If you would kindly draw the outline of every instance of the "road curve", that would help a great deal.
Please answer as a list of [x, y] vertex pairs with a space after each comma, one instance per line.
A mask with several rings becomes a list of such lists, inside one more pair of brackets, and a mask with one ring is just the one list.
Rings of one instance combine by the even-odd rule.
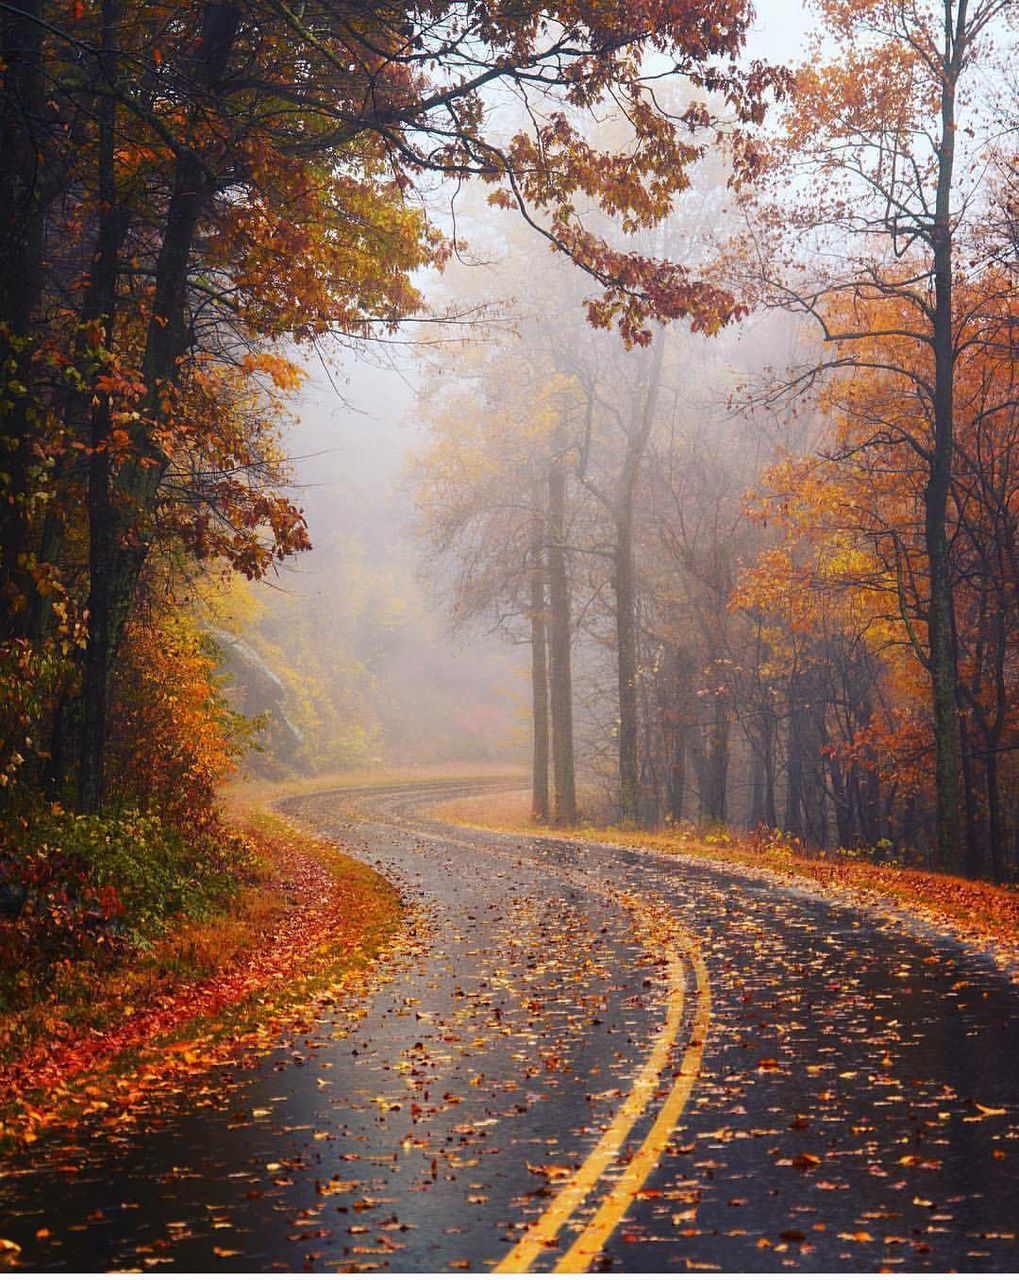
[[255, 1061], [210, 1075], [206, 1088], [171, 1101], [141, 1131], [51, 1139], [8, 1165], [0, 1182], [0, 1234], [21, 1244], [20, 1265], [33, 1269], [258, 1270], [621, 1270], [1000, 1271], [1019, 1268], [1015, 1206], [1019, 1141], [1019, 995], [1000, 973], [950, 942], [791, 890], [713, 869], [606, 846], [467, 832], [427, 820], [421, 809], [467, 786], [424, 785], [302, 797], [282, 807], [319, 830], [339, 836], [398, 883], [413, 911], [407, 947], [384, 963], [366, 999], [326, 1008], [315, 1028]]

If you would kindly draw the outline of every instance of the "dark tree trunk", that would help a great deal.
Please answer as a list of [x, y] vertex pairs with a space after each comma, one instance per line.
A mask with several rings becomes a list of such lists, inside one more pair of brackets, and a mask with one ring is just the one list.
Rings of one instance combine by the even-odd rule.
[[986, 778], [990, 866], [991, 876], [997, 883], [1002, 880], [1002, 867], [1001, 862], [1002, 840], [1001, 803], [997, 750], [990, 748], [986, 756]]
[[719, 696], [714, 699], [713, 719], [706, 752], [702, 806], [703, 816], [710, 822], [724, 823], [727, 818], [727, 792], [730, 728], [726, 701]]
[[537, 821], [547, 822], [550, 815], [549, 772], [550, 756], [546, 622], [545, 578], [543, 560], [543, 531], [539, 525], [535, 542], [532, 548], [532, 563], [530, 581], [531, 660], [533, 745], [532, 766], [532, 815]]
[[613, 511], [615, 528], [614, 579], [616, 610], [617, 676], [619, 711], [618, 761], [620, 793], [620, 815], [623, 822], [636, 824], [640, 819], [640, 793], [638, 747], [638, 720], [637, 581], [634, 541], [635, 501], [640, 470], [654, 422], [661, 381], [665, 336], [659, 331], [651, 353], [647, 376], [628, 431], [623, 469]]
[[688, 696], [689, 666], [685, 653], [678, 647], [673, 647], [663, 661], [662, 679], [655, 683], [658, 699], [658, 709], [663, 759], [665, 816], [667, 821], [678, 822], [684, 817], [686, 781], [686, 761], [687, 749], [683, 711]]
[[832, 755], [828, 761], [828, 769], [834, 801], [836, 836], [840, 848], [849, 849], [855, 847], [856, 835], [854, 815], [852, 779], [852, 769], [845, 771], [836, 756]]
[[791, 676], [789, 683], [787, 737], [787, 779], [783, 831], [800, 838], [804, 835], [801, 804], [802, 790], [802, 756], [801, 711], [799, 699], [798, 680]]
[[[111, 531], [114, 522], [111, 508], [109, 438], [112, 425], [110, 393], [96, 388], [93, 398], [88, 477], [89, 557], [88, 632], [82, 686], [82, 710], [78, 788], [79, 807], [86, 812], [100, 812], [103, 799], [103, 777], [111, 645], [109, 595], [112, 561]], [[117, 0], [104, 0], [102, 8], [103, 42], [99, 68], [106, 90], [99, 98], [99, 228], [97, 252], [92, 265], [92, 288], [102, 325], [103, 349], [112, 352], [115, 332], [120, 251], [120, 215], [115, 176], [117, 55], [115, 42], [119, 11]], [[97, 373], [106, 370], [103, 360], [95, 359]]]
[[571, 658], [572, 627], [569, 580], [565, 544], [566, 476], [562, 456], [555, 456], [551, 463], [549, 473], [548, 544], [547, 558], [550, 623], [549, 629], [550, 697], [552, 729], [554, 790], [554, 819], [557, 825], [575, 825], [577, 818], [574, 754]]
[[632, 518], [632, 503], [627, 503], [617, 519], [614, 564], [614, 580], [616, 604], [617, 677], [619, 716], [618, 754], [620, 793], [620, 817], [624, 823], [636, 823], [639, 818], [640, 796], [638, 761], [637, 620]]
[[[103, 786], [103, 756], [110, 674], [151, 542], [148, 523], [168, 461], [144, 424], [135, 431], [133, 455], [108, 479], [106, 503], [96, 503], [97, 522], [90, 530], [90, 567], [99, 572], [95, 590], [95, 612], [90, 611], [82, 697], [82, 750], [79, 768], [79, 794], [82, 805], [91, 810], [101, 805]], [[142, 373], [147, 390], [143, 422], [158, 423], [165, 414], [164, 403], [177, 377], [177, 364], [190, 343], [185, 321], [190, 256], [199, 219], [215, 188], [204, 163], [196, 153], [185, 149], [179, 155], [156, 270], [152, 315], [146, 339]], [[226, 69], [240, 14], [236, 3], [211, 3], [204, 6], [202, 31], [194, 59], [193, 78], [198, 92], [214, 92]]]
[[41, 55], [44, 11], [43, 0], [29, 0], [0, 14], [0, 59], [3, 65], [3, 100], [0, 106], [0, 406], [0, 473], [4, 478], [4, 499], [0, 504], [0, 641], [24, 633], [24, 619], [36, 593], [26, 558], [29, 552], [29, 478], [35, 440], [33, 395], [32, 332], [42, 285], [43, 232], [49, 177], [46, 170], [47, 148], [41, 133], [47, 123]]
[[959, 725], [960, 739], [960, 764], [963, 782], [963, 809], [965, 820], [964, 866], [966, 875], [975, 878], [979, 876], [981, 867], [981, 824], [978, 811], [973, 751], [973, 736], [965, 718], [961, 716]]
[[774, 747], [775, 739], [775, 724], [770, 709], [764, 709], [760, 719], [760, 729], [754, 736], [748, 736], [751, 749], [751, 792], [749, 822], [751, 829], [763, 826], [770, 828], [776, 827]]
[[934, 399], [934, 445], [924, 497], [925, 518], [924, 533], [930, 580], [928, 639], [935, 751], [936, 835], [939, 866], [946, 871], [958, 872], [961, 853], [959, 787], [960, 757], [956, 660], [953, 630], [953, 591], [947, 523], [947, 509], [953, 470], [954, 440], [954, 381], [955, 347], [953, 328], [953, 260], [951, 195], [955, 148], [955, 81], [958, 71], [950, 68], [943, 77], [938, 178], [932, 239], [934, 274], [934, 303], [932, 333], [935, 372]]
[[823, 690], [823, 672], [815, 666], [807, 674], [802, 683], [805, 700], [800, 721], [801, 745], [801, 771], [803, 834], [812, 849], [824, 849], [827, 839], [827, 833], [824, 747], [826, 743], [826, 703]]
[[885, 825], [882, 818], [881, 787], [880, 778], [874, 769], [854, 768], [854, 782], [857, 793], [857, 812], [863, 844], [874, 845], [885, 836]]
[[686, 756], [685, 747], [682, 742], [677, 742], [672, 752], [668, 776], [668, 819], [675, 823], [681, 821], [684, 815], [686, 775]]

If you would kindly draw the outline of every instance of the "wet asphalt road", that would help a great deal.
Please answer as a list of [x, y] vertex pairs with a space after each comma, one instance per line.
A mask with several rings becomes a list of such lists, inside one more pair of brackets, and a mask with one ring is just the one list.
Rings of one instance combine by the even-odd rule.
[[[344, 813], [350, 797], [326, 794], [288, 802], [287, 811], [342, 839], [398, 882], [413, 910], [409, 936], [360, 998], [324, 1007], [315, 1026], [257, 1060], [212, 1073], [204, 1090], [165, 1100], [143, 1129], [48, 1139], [6, 1168], [0, 1186], [0, 1235], [19, 1241], [27, 1269], [484, 1271], [501, 1259], [584, 1159], [621, 1103], [663, 1020], [669, 979], [659, 938], [642, 932], [619, 894], [629, 891], [700, 938], [711, 978], [712, 1019], [700, 1076], [663, 1159], [596, 1261], [601, 1270], [1007, 1271], [1019, 1268], [1016, 1232], [1019, 1149], [1019, 992], [990, 966], [943, 939], [906, 935], [892, 922], [718, 871], [605, 847], [466, 833], [427, 822], [414, 812], [437, 788], [362, 794], [357, 820]], [[612, 1181], [610, 1172], [558, 1240], [565, 1248]], [[659, 1085], [664, 1096], [690, 1034], [684, 1027]], [[638, 1120], [620, 1160], [637, 1148], [654, 1117]], [[537, 1268], [550, 1270], [563, 1248], [540, 1255]]]

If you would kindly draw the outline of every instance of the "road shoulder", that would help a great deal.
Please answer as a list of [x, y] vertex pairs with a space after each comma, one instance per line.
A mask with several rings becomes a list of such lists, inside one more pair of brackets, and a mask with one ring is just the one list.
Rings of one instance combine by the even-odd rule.
[[434, 819], [467, 828], [513, 834], [532, 839], [557, 840], [615, 848], [670, 864], [705, 868], [798, 893], [806, 893], [889, 920], [918, 937], [939, 938], [991, 962], [1014, 982], [1019, 982], [1019, 890], [913, 868], [876, 863], [859, 856], [825, 855], [811, 857], [780, 839], [742, 839], [725, 834], [704, 838], [682, 829], [653, 833], [610, 827], [582, 826], [566, 830], [529, 823], [526, 792], [509, 792], [459, 800], [435, 806], [429, 813]]

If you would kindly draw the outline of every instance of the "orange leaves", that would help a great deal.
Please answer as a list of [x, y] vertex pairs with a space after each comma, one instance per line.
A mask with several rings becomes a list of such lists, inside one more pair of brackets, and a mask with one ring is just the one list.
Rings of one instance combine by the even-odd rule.
[[147, 623], [136, 621], [130, 626], [114, 693], [112, 755], [121, 791], [143, 805], [152, 806], [187, 830], [208, 822], [215, 790], [230, 772], [244, 743], [241, 721], [228, 710], [214, 679], [214, 660], [205, 649], [195, 626], [185, 618], [169, 615]]
[[298, 390], [302, 384], [305, 374], [301, 367], [292, 361], [271, 352], [247, 353], [242, 360], [242, 367], [247, 374], [261, 373], [267, 375], [276, 389], [280, 391], [291, 391]]
[[527, 1171], [544, 1178], [551, 1182], [562, 1182], [572, 1177], [574, 1170], [572, 1166], [552, 1164], [539, 1164], [527, 1162]]
[[[153, 942], [155, 964], [133, 976], [139, 990], [138, 1009], [125, 1009], [122, 992], [131, 975], [116, 974], [94, 1000], [93, 1016], [103, 1014], [104, 1031], [51, 1029], [30, 1053], [0, 1071], [0, 1100], [8, 1105], [10, 1119], [0, 1129], [3, 1139], [32, 1143], [53, 1124], [76, 1124], [83, 1114], [101, 1115], [104, 1126], [116, 1128], [176, 1078], [202, 1075], [215, 1063], [276, 1040], [282, 1027], [307, 1023], [306, 992], [355, 972], [397, 925], [400, 905], [394, 891], [379, 875], [339, 851], [331, 842], [304, 836], [278, 819], [260, 818], [257, 831], [250, 827], [245, 838], [254, 841], [263, 860], [263, 882], [229, 911], [205, 925], [179, 920], [174, 934]], [[198, 945], [206, 930], [210, 975], [189, 981], [171, 976], [182, 971], [175, 949]], [[106, 1072], [103, 1068], [125, 1053], [139, 1059], [135, 1068]], [[193, 1029], [197, 1019], [203, 1020], [201, 1034], [173, 1042], [172, 1034]], [[247, 1001], [257, 995], [258, 1021], [252, 1021]], [[33, 1106], [32, 1097], [45, 1092], [47, 1106]]]

